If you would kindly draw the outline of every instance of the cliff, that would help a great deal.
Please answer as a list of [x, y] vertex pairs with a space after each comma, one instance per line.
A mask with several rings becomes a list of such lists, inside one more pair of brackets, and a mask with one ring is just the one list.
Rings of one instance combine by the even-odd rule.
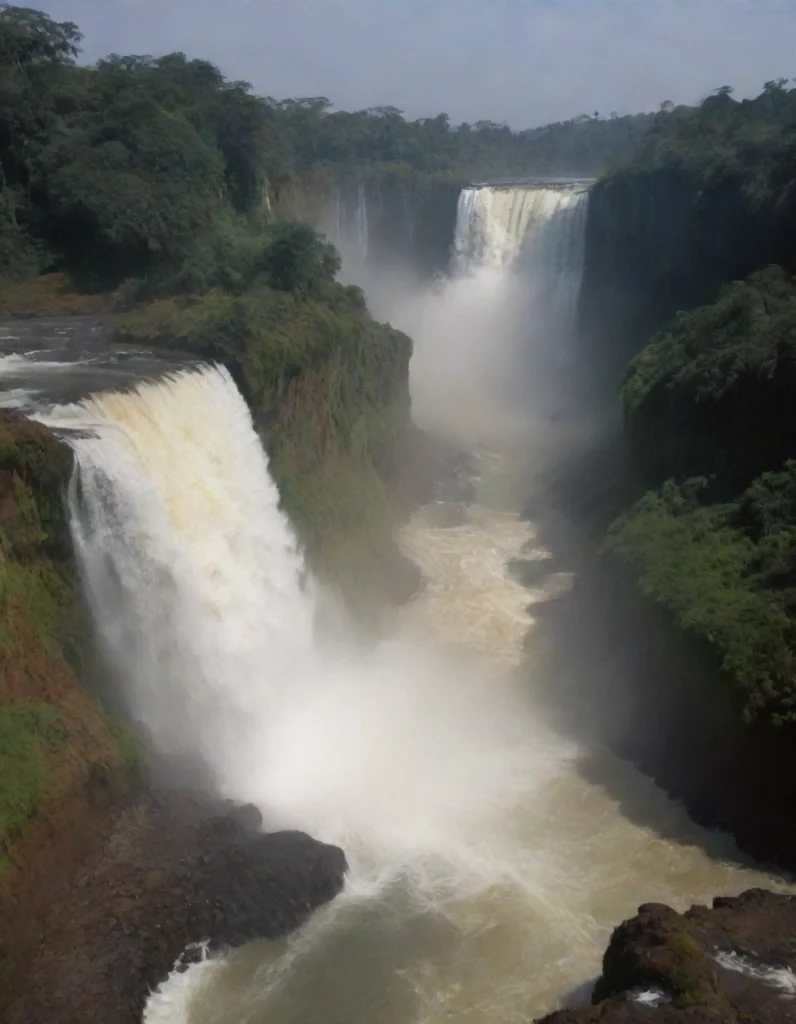
[[627, 360], [679, 311], [713, 301], [721, 285], [742, 278], [772, 262], [796, 271], [796, 180], [794, 173], [796, 89], [787, 90], [781, 82], [769, 82], [758, 98], [736, 103], [724, 89], [695, 108], [684, 107], [657, 115], [647, 135], [639, 142], [632, 157], [597, 183], [591, 193], [587, 231], [585, 273], [581, 305], [581, 329], [595, 356], [609, 364], [608, 372], [615, 384]]
[[274, 214], [283, 219], [303, 219], [326, 234], [337, 244], [363, 254], [366, 248], [370, 265], [393, 268], [399, 266], [424, 279], [447, 270], [455, 229], [459, 193], [466, 182], [450, 174], [420, 172], [404, 164], [362, 166], [360, 171], [331, 171], [315, 166], [301, 168], [277, 180], [272, 187], [271, 209]]
[[621, 666], [610, 678], [602, 674], [587, 701], [611, 707], [616, 722], [604, 724], [616, 747], [685, 801], [698, 819], [730, 829], [749, 852], [791, 866], [796, 862], [796, 833], [786, 812], [796, 791], [796, 765], [793, 759], [794, 568], [793, 539], [796, 510], [791, 497], [796, 438], [792, 428], [796, 246], [796, 179], [794, 173], [796, 91], [774, 82], [755, 100], [735, 103], [724, 89], [697, 108], [662, 113], [632, 159], [595, 185], [590, 199], [585, 277], [580, 311], [582, 336], [605, 402], [615, 403], [621, 378], [627, 452], [619, 502], [604, 554], [582, 577], [582, 600], [601, 625], [603, 650], [615, 644]]
[[87, 636], [65, 517], [64, 497], [71, 471], [71, 454], [50, 432], [11, 412], [0, 412], [0, 980], [0, 1010], [11, 977], [38, 939], [41, 916], [82, 857], [111, 826], [110, 806], [129, 787], [136, 754], [131, 740], [110, 721], [92, 695], [78, 681]]

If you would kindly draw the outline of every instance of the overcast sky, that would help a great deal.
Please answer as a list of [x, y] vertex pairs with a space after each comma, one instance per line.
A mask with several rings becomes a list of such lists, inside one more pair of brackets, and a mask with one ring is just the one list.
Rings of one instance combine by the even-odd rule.
[[412, 117], [447, 112], [454, 121], [490, 118], [519, 127], [532, 126], [586, 112], [628, 112], [658, 107], [659, 101], [694, 102], [722, 84], [734, 84], [738, 95], [756, 94], [766, 79], [796, 76], [796, 0], [38, 0], [26, 0], [60, 20], [77, 21], [84, 33], [84, 58], [91, 60], [110, 52], [159, 54], [176, 50], [213, 60], [228, 77], [250, 81], [258, 93], [279, 97], [326, 95], [340, 108], [355, 109], [381, 104], [397, 105]]

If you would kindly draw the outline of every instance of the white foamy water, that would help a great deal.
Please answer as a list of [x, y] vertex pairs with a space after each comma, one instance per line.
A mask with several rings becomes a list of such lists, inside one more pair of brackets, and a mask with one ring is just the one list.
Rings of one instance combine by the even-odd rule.
[[579, 275], [582, 270], [583, 252], [583, 235], [588, 191], [585, 185], [518, 186], [483, 186], [464, 189], [460, 195], [456, 235], [454, 240], [455, 268], [460, 271], [483, 267], [506, 268], [514, 265], [535, 248], [544, 248], [544, 259], [539, 261], [537, 269], [550, 280], [558, 282], [562, 276]]
[[[322, 1020], [336, 1024], [416, 1024], [440, 1020], [527, 1022], [584, 989], [596, 974], [611, 929], [642, 902], [661, 900], [678, 908], [772, 880], [731, 862], [738, 855], [729, 841], [698, 828], [646, 778], [607, 755], [591, 756], [551, 730], [514, 673], [526, 628], [533, 627], [522, 589], [506, 574], [504, 560], [526, 551], [534, 529], [511, 513], [475, 505], [464, 520], [447, 523], [437, 507], [421, 510], [401, 532], [401, 546], [419, 562], [430, 582], [425, 592], [405, 614], [415, 644], [422, 631], [443, 650], [469, 651], [476, 676], [441, 655], [432, 663], [416, 646], [388, 645], [361, 663], [374, 689], [352, 682], [346, 697], [359, 706], [342, 717], [358, 724], [343, 732], [356, 757], [324, 733], [324, 722], [334, 730], [340, 713], [331, 698], [308, 742], [302, 727], [284, 733], [283, 761], [290, 800], [309, 808], [315, 791], [315, 834], [329, 827], [331, 805], [338, 801], [337, 813], [363, 830], [347, 834], [348, 848], [359, 852], [345, 893], [285, 942], [256, 944], [174, 978], [149, 1000], [147, 1023], [188, 1020], [192, 1024], [258, 1024]], [[189, 1017], [174, 1016], [173, 999], [189, 993]], [[386, 676], [401, 678], [396, 690], [381, 688]], [[505, 468], [497, 460], [488, 470], [498, 478]]]

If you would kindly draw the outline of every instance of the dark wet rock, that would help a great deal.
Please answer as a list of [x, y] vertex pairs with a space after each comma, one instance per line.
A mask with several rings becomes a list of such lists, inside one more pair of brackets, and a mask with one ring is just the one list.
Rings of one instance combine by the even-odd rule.
[[629, 1024], [633, 1022], [708, 1024], [781, 1024], [796, 1022], [796, 898], [753, 889], [736, 898], [716, 898], [712, 908], [696, 906], [682, 916], [666, 906], [653, 904], [640, 907], [638, 914], [615, 929], [603, 962], [603, 972], [594, 989], [592, 1007], [560, 1011], [544, 1018], [545, 1024], [583, 1024], [598, 1021], [608, 1024]]
[[25, 996], [14, 1005], [20, 1022], [27, 1024], [138, 1024], [148, 993], [168, 976], [176, 962], [190, 963], [203, 943], [212, 952], [234, 947], [257, 938], [278, 939], [301, 925], [316, 908], [333, 899], [343, 887], [346, 862], [342, 851], [297, 832], [263, 833], [260, 813], [253, 807], [212, 806], [191, 796], [161, 795], [130, 808], [101, 854], [85, 867], [62, 906], [54, 907], [45, 924], [39, 953], [27, 976]]

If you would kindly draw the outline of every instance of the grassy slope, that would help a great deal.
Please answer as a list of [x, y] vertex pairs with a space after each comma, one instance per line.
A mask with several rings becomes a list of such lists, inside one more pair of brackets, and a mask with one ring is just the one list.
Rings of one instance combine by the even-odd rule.
[[65, 275], [53, 273], [18, 281], [0, 279], [0, 317], [21, 318], [98, 314], [112, 312], [116, 306], [114, 296], [107, 293], [86, 294], [75, 291]]

